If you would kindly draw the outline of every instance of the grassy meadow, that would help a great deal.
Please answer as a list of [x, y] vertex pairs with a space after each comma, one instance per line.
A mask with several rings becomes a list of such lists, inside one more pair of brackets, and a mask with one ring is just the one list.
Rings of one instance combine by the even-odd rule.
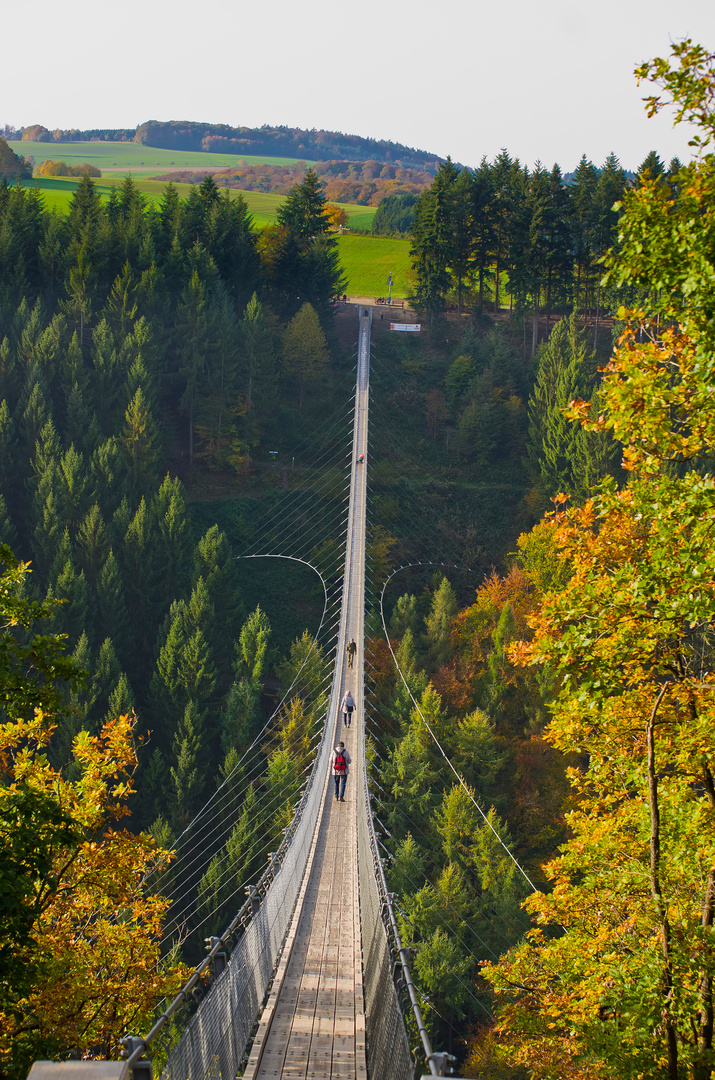
[[[37, 165], [46, 160], [61, 160], [72, 165], [87, 163], [103, 170], [111, 170], [123, 174], [130, 171], [135, 177], [155, 175], [157, 168], [167, 171], [174, 169], [205, 166], [220, 167], [236, 166], [240, 161], [246, 165], [269, 163], [277, 166], [294, 164], [300, 159], [263, 156], [244, 156], [238, 157], [234, 154], [159, 149], [130, 142], [125, 143], [96, 141], [88, 142], [50, 143], [24, 141], [11, 141], [7, 144], [20, 156], [32, 155]], [[314, 164], [306, 159], [306, 165]]]
[[406, 298], [411, 291], [408, 277], [410, 269], [410, 240], [344, 234], [339, 239], [339, 249], [342, 263], [349, 281], [348, 292], [352, 295], [371, 297], [386, 296], [388, 291], [387, 281], [388, 273], [392, 273], [392, 296], [396, 299]]
[[[410, 292], [408, 281], [410, 241], [382, 238], [347, 233], [338, 238], [340, 255], [348, 280], [347, 292], [351, 295], [376, 297], [387, 293], [387, 276], [391, 270], [393, 279], [392, 295], [397, 299], [405, 298]], [[40, 189], [47, 208], [66, 214], [78, 182], [76, 178], [34, 178], [25, 182], [27, 187]], [[275, 223], [278, 210], [285, 196], [275, 194], [227, 189], [231, 198], [243, 194], [258, 228]], [[369, 228], [376, 208], [350, 204], [341, 204], [348, 216], [348, 229], [352, 223], [359, 228]], [[149, 203], [159, 203], [167, 184], [163, 181], [135, 178], [135, 185]], [[108, 198], [111, 189], [122, 185], [123, 175], [104, 175], [94, 182], [102, 197]], [[190, 184], [176, 184], [180, 198], [186, 198], [191, 188]], [[45, 146], [49, 144], [31, 144], [35, 146]], [[83, 144], [94, 146], [103, 144]], [[208, 157], [219, 155], [202, 155]]]

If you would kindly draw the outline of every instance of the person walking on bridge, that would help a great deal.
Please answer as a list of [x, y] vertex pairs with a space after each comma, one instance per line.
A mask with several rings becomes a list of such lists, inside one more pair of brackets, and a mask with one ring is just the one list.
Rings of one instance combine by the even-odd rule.
[[346, 651], [348, 659], [348, 667], [352, 668], [355, 655], [356, 655], [357, 647], [356, 643], [353, 638], [348, 644], [346, 648]]
[[332, 753], [331, 758], [331, 771], [333, 775], [335, 784], [335, 800], [344, 801], [344, 796], [347, 777], [351, 761], [351, 757], [345, 746], [344, 742], [340, 741]]
[[351, 727], [351, 721], [352, 713], [356, 706], [355, 701], [352, 696], [350, 690], [347, 690], [343, 698], [340, 706], [340, 710], [343, 714], [344, 723], [346, 727]]

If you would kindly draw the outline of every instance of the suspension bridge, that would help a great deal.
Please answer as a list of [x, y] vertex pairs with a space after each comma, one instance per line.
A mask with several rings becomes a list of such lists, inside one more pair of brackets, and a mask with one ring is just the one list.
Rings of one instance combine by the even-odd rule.
[[[364, 648], [367, 474], [371, 309], [358, 308], [359, 334], [355, 393], [341, 425], [352, 432], [348, 496], [335, 495], [336, 511], [342, 505], [341, 574], [321, 575], [326, 602], [316, 639], [328, 640], [334, 661], [317, 698], [324, 704], [312, 758], [291, 820], [258, 880], [246, 888], [242, 904], [230, 864], [221, 870], [222, 895], [238, 910], [223, 931], [207, 938], [207, 955], [172, 1001], [164, 1003], [151, 1031], [125, 1039], [125, 1062], [34, 1063], [31, 1080], [68, 1080], [68, 1072], [80, 1071], [85, 1080], [125, 1080], [130, 1070], [136, 1080], [221, 1080], [311, 1077], [317, 1080], [412, 1080], [422, 1074], [445, 1075], [452, 1056], [432, 1049], [409, 968], [410, 952], [402, 947], [374, 824], [366, 760]], [[172, 921], [166, 939], [181, 940], [183, 926], [188, 925], [189, 895], [195, 912], [204, 888], [207, 852], [218, 850], [236, 821], [236, 795], [252, 768], [250, 754], [225, 781], [177, 842], [178, 864], [161, 889], [172, 896]], [[330, 756], [339, 738], [345, 742], [351, 761], [344, 802], [334, 798]], [[278, 553], [281, 526], [278, 514], [250, 557], [287, 557]], [[343, 726], [338, 704], [348, 688], [357, 703], [351, 726]], [[307, 535], [304, 556], [290, 556], [311, 566], [310, 549], [315, 538]], [[350, 659], [345, 645], [353, 639], [358, 648]]]

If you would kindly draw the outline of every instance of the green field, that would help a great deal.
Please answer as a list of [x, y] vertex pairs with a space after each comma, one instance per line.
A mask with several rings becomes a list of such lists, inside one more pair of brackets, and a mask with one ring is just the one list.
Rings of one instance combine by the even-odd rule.
[[[41, 191], [47, 207], [64, 213], [68, 211], [71, 198], [77, 186], [78, 178], [34, 178], [25, 182], [26, 187], [35, 188]], [[258, 227], [275, 223], [278, 209], [286, 196], [277, 194], [227, 189], [230, 197], [243, 195]], [[162, 198], [167, 181], [141, 179], [135, 179], [135, 188], [145, 196], [147, 203], [158, 203]], [[363, 228], [369, 226], [376, 209], [354, 204], [340, 204], [347, 214], [350, 223], [354, 220]], [[112, 188], [120, 187], [124, 180], [123, 176], [104, 176], [93, 182], [103, 198], [108, 198]], [[175, 186], [181, 198], [186, 198], [193, 185], [178, 182]]]
[[[46, 160], [61, 160], [73, 165], [86, 163], [97, 167], [102, 170], [109, 169], [123, 173], [131, 171], [134, 176], [150, 176], [159, 168], [166, 170], [205, 166], [221, 167], [236, 166], [239, 160], [248, 165], [267, 163], [278, 166], [294, 164], [300, 159], [263, 156], [241, 156], [225, 153], [221, 154], [151, 148], [134, 143], [106, 142], [85, 142], [51, 143], [23, 141], [12, 141], [7, 144], [19, 155], [33, 155], [36, 166]], [[305, 161], [309, 165], [314, 162]]]
[[371, 297], [386, 296], [388, 291], [387, 280], [388, 274], [392, 271], [392, 297], [398, 299], [406, 298], [411, 290], [408, 278], [410, 267], [410, 241], [395, 239], [345, 234], [338, 239], [341, 261], [349, 281], [348, 291], [351, 295]]

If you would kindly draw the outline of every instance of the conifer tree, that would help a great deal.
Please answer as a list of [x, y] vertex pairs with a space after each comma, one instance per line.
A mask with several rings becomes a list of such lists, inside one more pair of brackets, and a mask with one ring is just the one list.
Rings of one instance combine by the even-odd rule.
[[282, 348], [282, 363], [285, 371], [299, 382], [299, 408], [302, 412], [305, 383], [317, 379], [320, 374], [329, 364], [329, 356], [326, 339], [320, 324], [317, 313], [310, 303], [305, 303], [289, 323], [283, 335]]
[[219, 685], [225, 687], [230, 677], [233, 643], [239, 631], [241, 617], [243, 613], [236, 576], [236, 565], [226, 535], [214, 524], [199, 541], [194, 550], [193, 586], [201, 578], [204, 582], [214, 614], [212, 624], [207, 631], [219, 676]]
[[411, 630], [413, 634], [417, 632], [418, 626], [417, 601], [415, 596], [404, 594], [398, 598], [392, 613], [389, 627], [391, 636], [401, 639], [407, 630]]
[[531, 474], [537, 486], [544, 507], [548, 506], [548, 500], [562, 491], [580, 498], [587, 497], [589, 487], [613, 469], [613, 452], [605, 435], [588, 432], [567, 420], [563, 412], [572, 400], [591, 397], [595, 378], [595, 358], [587, 346], [584, 332], [579, 330], [576, 313], [568, 319], [564, 318], [555, 326], [549, 339], [539, 352], [537, 380], [529, 404], [529, 427], [527, 451]]
[[79, 247], [74, 264], [70, 264], [64, 286], [68, 298], [61, 302], [62, 309], [69, 318], [72, 325], [76, 327], [79, 335], [79, 346], [83, 348], [86, 329], [92, 319], [93, 301], [97, 288], [96, 275], [93, 270], [90, 253], [86, 241]]
[[0, 493], [0, 543], [12, 548], [16, 550], [17, 544], [17, 531], [8, 511], [6, 501], [3, 495]]
[[173, 599], [184, 591], [188, 580], [192, 551], [191, 538], [183, 486], [178, 478], [172, 478], [167, 474], [158, 490], [153, 496], [149, 505], [147, 526], [150, 532], [146, 536], [156, 577], [152, 589], [157, 607], [157, 618], [163, 617]]
[[[129, 261], [126, 261], [120, 275], [114, 279], [104, 311], [104, 315], [117, 341], [121, 341], [130, 334], [137, 314], [137, 305], [136, 301], [137, 283]], [[131, 176], [126, 178], [131, 181]]]
[[459, 176], [459, 171], [449, 158], [440, 165], [432, 187], [422, 193], [417, 204], [415, 222], [413, 226], [411, 255], [417, 278], [417, 285], [413, 299], [418, 308], [427, 312], [432, 316], [444, 310], [451, 283], [450, 270], [454, 224], [455, 187]]
[[206, 369], [212, 360], [215, 347], [213, 317], [209, 305], [204, 285], [199, 276], [198, 269], [194, 271], [182, 294], [176, 316], [176, 349], [178, 361], [178, 370], [183, 388], [179, 406], [187, 417], [189, 464], [193, 464], [194, 446], [194, 421], [198, 397], [203, 389]]
[[[116, 439], [110, 438], [99, 441], [93, 450], [89, 466], [92, 487], [99, 503], [104, 509], [107, 520], [113, 516], [129, 492], [129, 481], [127, 461]], [[115, 542], [124, 540], [124, 533], [128, 525], [128, 519], [120, 536], [114, 535]]]
[[111, 547], [111, 538], [103, 519], [99, 505], [94, 503], [80, 524], [76, 536], [78, 563], [85, 572], [90, 586], [95, 587], [108, 557]]
[[206, 780], [206, 770], [203, 734], [204, 716], [195, 701], [189, 699], [178, 721], [172, 747], [172, 756], [175, 763], [170, 767], [172, 824], [176, 832], [180, 831], [187, 825], [193, 814], [199, 807]]
[[102, 432], [106, 435], [112, 435], [116, 416], [119, 386], [118, 377], [120, 368], [114, 336], [107, 320], [103, 318], [93, 330], [91, 351], [93, 368], [92, 380], [95, 409]]
[[222, 721], [221, 739], [224, 752], [228, 753], [232, 747], [244, 751], [251, 743], [257, 732], [261, 717], [260, 702], [266, 656], [271, 630], [265, 613], [258, 606], [244, 623], [236, 648], [237, 655], [235, 667], [236, 679], [229, 691]]
[[121, 438], [121, 442], [128, 460], [128, 468], [132, 494], [147, 492], [155, 479], [156, 471], [158, 438], [156, 425], [140, 385], [133, 395], [126, 410], [124, 427]]
[[66, 403], [66, 422], [65, 431], [67, 444], [73, 445], [80, 451], [85, 453], [93, 451], [100, 434], [95, 415], [89, 404], [79, 383], [75, 382], [70, 391]]
[[[118, 716], [131, 714], [135, 708], [135, 697], [126, 674], [122, 671], [119, 676], [114, 687], [110, 692], [107, 700], [108, 708], [103, 722]], [[153, 790], [160, 795], [161, 788], [158, 783]]]
[[[48, 596], [64, 602], [61, 619], [61, 627], [67, 634], [71, 647], [77, 643], [84, 632], [84, 628], [91, 622], [91, 599], [86, 579], [83, 571], [77, 572], [73, 560], [68, 559], [50, 589]], [[56, 616], [56, 623], [60, 620]]]
[[9, 338], [5, 335], [0, 341], [0, 397], [14, 403], [16, 399], [18, 386], [18, 376], [15, 350], [11, 348]]
[[28, 374], [29, 384], [20, 399], [18, 407], [22, 420], [20, 425], [23, 438], [23, 448], [27, 460], [35, 454], [35, 446], [41, 432], [50, 416], [50, 411], [39, 374], [35, 369], [29, 369]]
[[131, 660], [131, 646], [130, 625], [126, 606], [124, 585], [122, 581], [118, 563], [111, 549], [98, 576], [96, 584], [97, 622], [97, 639], [102, 640], [107, 637], [112, 639], [123, 667], [127, 667]]
[[252, 420], [251, 415], [257, 405], [262, 405], [270, 400], [275, 391], [275, 365], [273, 351], [272, 334], [265, 317], [262, 305], [255, 292], [246, 307], [240, 329], [241, 355], [241, 366], [246, 382], [247, 418], [248, 423]]
[[426, 628], [426, 636], [431, 657], [436, 666], [442, 664], [448, 657], [451, 647], [450, 639], [451, 623], [457, 613], [457, 604], [455, 595], [451, 585], [447, 578], [443, 577], [433, 596], [430, 612], [425, 620]]
[[84, 516], [89, 510], [94, 500], [91, 484], [91, 476], [87, 470], [83, 455], [71, 446], [60, 459], [56, 473], [56, 479], [60, 513], [63, 523], [68, 525], [73, 531], [77, 530]]

